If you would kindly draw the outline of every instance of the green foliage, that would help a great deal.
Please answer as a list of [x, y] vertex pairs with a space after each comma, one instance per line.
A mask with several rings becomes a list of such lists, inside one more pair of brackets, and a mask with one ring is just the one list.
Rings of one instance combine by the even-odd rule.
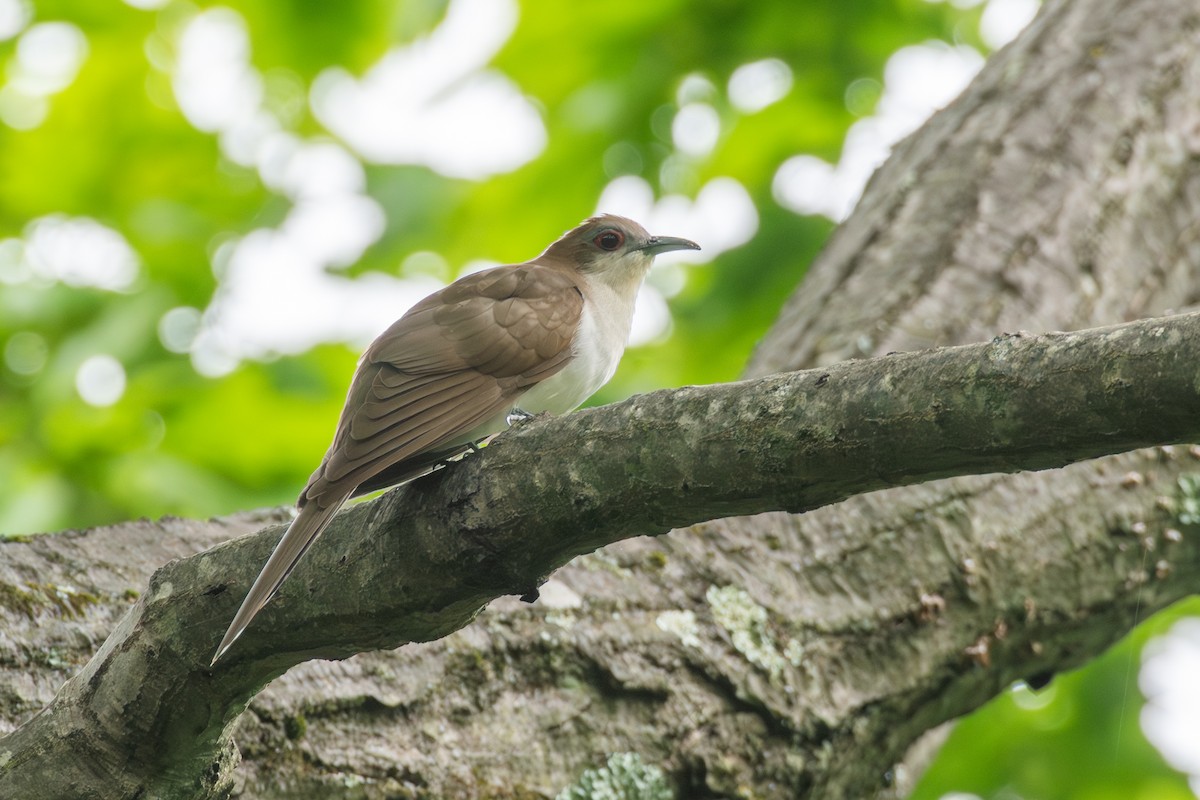
[[[0, 257], [0, 534], [22, 534], [170, 513], [197, 516], [291, 501], [327, 445], [360, 344], [330, 343], [304, 355], [245, 361], [227, 376], [203, 377], [159, 336], [159, 323], [172, 308], [206, 309], [219, 289], [221, 244], [283, 220], [292, 202], [222, 154], [217, 135], [194, 128], [178, 107], [171, 76], [181, 31], [194, 13], [219, 4], [172, 2], [160, 10], [50, 0], [36, 4], [33, 22], [68, 21], [86, 36], [87, 56], [71, 85], [48, 97], [46, 119], [26, 131], [0, 126], [0, 241], [22, 237], [31, 221], [52, 214], [91, 218], [123, 235], [141, 263], [139, 279], [120, 292], [6, 274]], [[687, 272], [671, 303], [672, 335], [631, 351], [614, 381], [593, 402], [609, 402], [647, 389], [733, 379], [832, 226], [779, 209], [770, 195], [773, 173], [784, 158], [805, 151], [834, 158], [853, 115], [845, 108], [844, 88], [859, 77], [879, 78], [885, 59], [900, 45], [957, 35], [961, 12], [921, 0], [807, 3], [799, 14], [792, 4], [618, 0], [584, 11], [544, 0], [529, 0], [494, 64], [538, 105], [549, 138], [542, 153], [517, 170], [474, 181], [443, 177], [427, 167], [365, 163], [368, 190], [388, 218], [386, 232], [345, 274], [399, 273], [406, 256], [432, 250], [445, 260], [433, 276], [446, 281], [473, 259], [524, 260], [595, 209], [600, 190], [618, 174], [639, 174], [660, 192], [691, 194], [713, 177], [735, 176], [759, 209], [760, 224], [753, 240]], [[444, 19], [446, 0], [244, 1], [228, 3], [245, 22], [252, 66], [262, 73], [266, 108], [299, 137], [328, 137], [306, 103], [310, 84], [330, 66], [361, 75], [391, 47], [424, 37]], [[706, 158], [673, 155], [669, 126], [681, 82], [691, 74], [721, 116], [721, 138]], [[733, 109], [723, 89], [735, 67], [763, 58], [783, 58], [795, 72], [794, 87], [781, 101], [750, 115]], [[115, 404], [99, 408], [82, 401], [73, 384], [81, 364], [96, 353], [114, 356], [126, 373], [126, 389]], [[0, 61], [17, 61], [16, 38], [0, 44]]]
[[1194, 800], [1186, 780], [1166, 765], [1161, 754], [1148, 743], [1141, 732], [1139, 717], [1143, 702], [1137, 687], [1140, 651], [1148, 640], [1164, 633], [1177, 619], [1200, 614], [1200, 600], [1191, 598], [1154, 617], [1084, 669], [1056, 676], [1048, 686], [1036, 692], [1020, 685], [994, 699], [985, 708], [959, 721], [931, 769], [923, 778], [910, 800], [936, 800], [951, 792], [969, 792], [984, 800], [1015, 800], [1022, 797], [1043, 800]]

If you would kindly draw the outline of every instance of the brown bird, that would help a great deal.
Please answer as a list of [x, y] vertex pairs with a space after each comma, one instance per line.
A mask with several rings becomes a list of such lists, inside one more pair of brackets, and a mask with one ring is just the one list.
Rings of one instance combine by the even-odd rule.
[[568, 232], [530, 262], [492, 268], [466, 276], [420, 301], [373, 342], [359, 362], [330, 447], [298, 499], [298, 512], [249, 591], [213, 657], [213, 665], [224, 654], [276, 592], [301, 557], [348, 498], [416, 478], [502, 429], [514, 418], [541, 412], [560, 414], [574, 409], [613, 376], [630, 333], [635, 297], [657, 253], [700, 247], [682, 238], [650, 236], [637, 222], [614, 215], [599, 215]]

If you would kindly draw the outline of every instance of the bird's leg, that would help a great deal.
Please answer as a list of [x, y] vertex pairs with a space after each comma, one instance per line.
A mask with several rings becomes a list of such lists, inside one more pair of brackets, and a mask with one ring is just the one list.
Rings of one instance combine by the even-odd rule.
[[486, 437], [476, 442], [469, 442], [465, 445], [459, 451], [450, 453], [436, 462], [431, 469], [440, 469], [465, 458], [470, 455], [478, 454], [482, 449], [479, 445], [486, 442], [490, 437]]
[[518, 407], [513, 407], [506, 417], [506, 423], [511, 427], [517, 424], [534, 418], [534, 415]]

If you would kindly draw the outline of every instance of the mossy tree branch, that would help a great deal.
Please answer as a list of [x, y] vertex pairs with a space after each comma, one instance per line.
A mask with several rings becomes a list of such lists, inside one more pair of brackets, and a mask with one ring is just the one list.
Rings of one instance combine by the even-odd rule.
[[[525, 592], [573, 557], [632, 535], [655, 534], [715, 518], [769, 511], [806, 511], [872, 490], [961, 474], [1040, 469], [1137, 447], [1200, 439], [1200, 384], [1195, 366], [1200, 348], [1200, 313], [1068, 334], [1001, 336], [989, 343], [863, 360], [738, 383], [658, 392], [608, 407], [522, 424], [471, 459], [342, 513], [247, 635], [215, 670], [206, 666], [215, 642], [282, 530], [278, 525], [162, 567], [101, 649], [46, 710], [0, 742], [0, 788], [11, 797], [56, 781], [52, 795], [66, 798], [101, 774], [112, 798], [149, 786], [154, 796], [186, 796], [218, 790], [228, 782], [233, 723], [253, 695], [288, 668], [312, 657], [341, 658], [357, 652], [440, 638], [466, 625], [491, 598]], [[72, 751], [74, 763], [47, 777], [44, 762], [62, 748]]]

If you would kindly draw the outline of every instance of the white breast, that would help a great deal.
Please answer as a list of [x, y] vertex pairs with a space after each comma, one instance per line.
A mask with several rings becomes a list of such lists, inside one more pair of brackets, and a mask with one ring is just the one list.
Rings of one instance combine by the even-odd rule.
[[546, 411], [556, 414], [565, 413], [577, 407], [610, 379], [615, 372], [627, 342], [632, 318], [632, 303], [619, 299], [611, 288], [597, 282], [593, 287], [592, 298], [584, 305], [577, 333], [573, 342], [574, 357], [561, 371], [534, 386], [521, 397], [518, 404], [521, 409], [534, 414]]
[[[630, 333], [635, 297], [649, 263], [647, 258], [645, 269], [629, 272], [611, 283], [602, 278], [591, 282], [588, 299], [584, 304], [578, 330], [572, 343], [574, 357], [561, 371], [532, 387], [515, 402], [514, 406], [532, 414], [544, 412], [563, 414], [576, 408], [609, 380], [615, 372], [621, 358]], [[505, 429], [510, 408], [505, 410], [449, 443], [455, 445], [476, 441]]]

